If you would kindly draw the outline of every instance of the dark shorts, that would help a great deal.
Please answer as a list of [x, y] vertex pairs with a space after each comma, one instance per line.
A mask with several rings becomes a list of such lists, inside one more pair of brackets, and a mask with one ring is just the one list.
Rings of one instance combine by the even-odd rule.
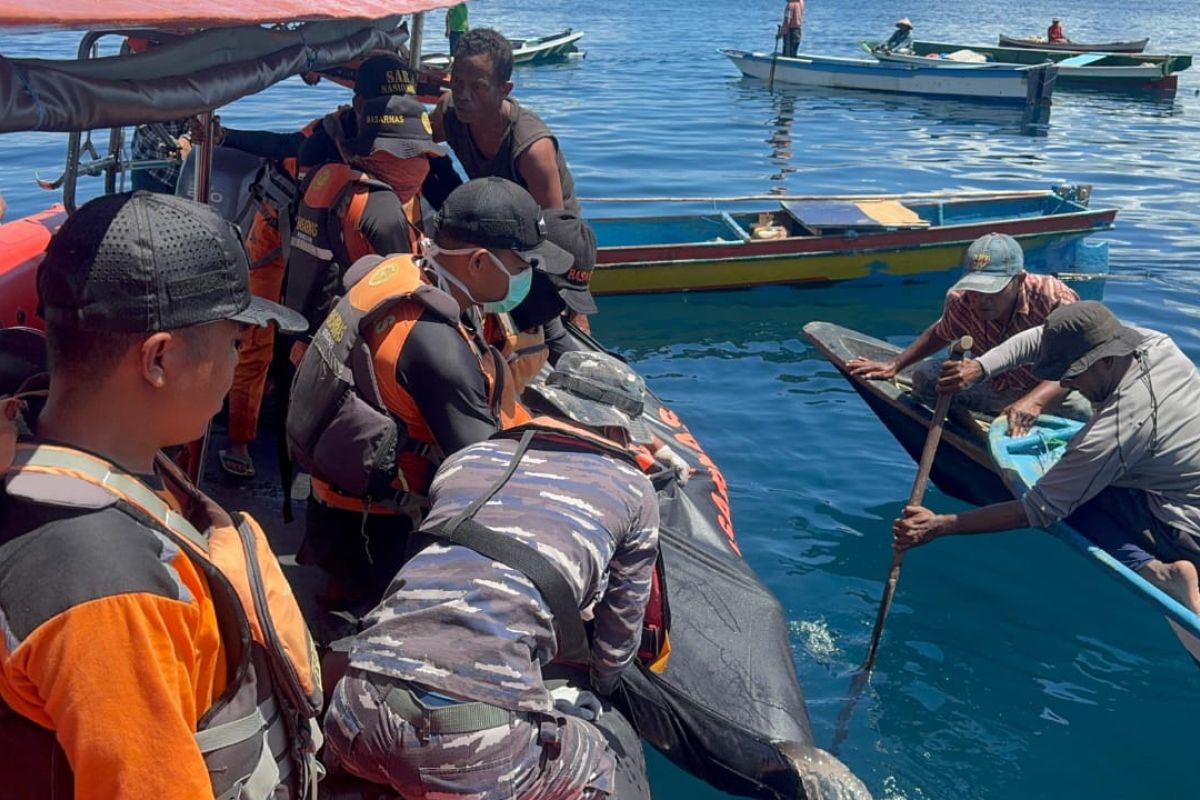
[[305, 534], [297, 556], [298, 563], [321, 567], [344, 595], [344, 608], [363, 614], [379, 602], [391, 581], [410, 555], [409, 548], [413, 525], [411, 519], [402, 515], [364, 514], [329, 507], [311, 496], [306, 505]]
[[1184, 560], [1192, 561], [1200, 568], [1200, 545], [1193, 536], [1160, 520], [1151, 513], [1146, 492], [1137, 489], [1109, 486], [1073, 513], [1065, 520], [1096, 545], [1112, 555], [1135, 572], [1154, 559], [1169, 563]]
[[[449, 734], [421, 732], [386, 701], [397, 682], [359, 670], [352, 670], [335, 686], [325, 724], [326, 756], [334, 765], [369, 781], [389, 787], [408, 800], [420, 798], [488, 800], [549, 800], [605, 797], [612, 793], [614, 760], [601, 733], [589, 723], [573, 717], [552, 718], [534, 714], [514, 714], [509, 723], [469, 733]], [[556, 746], [547, 746], [547, 739], [557, 739]]]

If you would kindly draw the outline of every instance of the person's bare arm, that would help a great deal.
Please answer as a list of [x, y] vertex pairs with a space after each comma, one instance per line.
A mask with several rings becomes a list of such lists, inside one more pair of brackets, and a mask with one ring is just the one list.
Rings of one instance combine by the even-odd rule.
[[847, 362], [847, 368], [852, 375], [872, 379], [886, 380], [893, 377], [908, 366], [930, 356], [950, 343], [936, 334], [936, 324], [927, 328], [917, 339], [894, 358], [887, 362], [874, 361], [859, 357]]
[[562, 208], [564, 203], [563, 192], [557, 165], [557, 149], [553, 139], [547, 137], [537, 140], [524, 151], [516, 160], [516, 168], [526, 185], [529, 192], [543, 209], [551, 208], [555, 209]]
[[959, 514], [937, 514], [921, 506], [906, 506], [901, 517], [893, 522], [893, 545], [896, 550], [901, 551], [927, 543], [936, 538], [952, 535], [987, 533], [1028, 527], [1029, 523], [1024, 509], [1020, 502], [1015, 500], [986, 506]]
[[1044, 381], [1003, 410], [1007, 419], [1009, 436], [1018, 437], [1028, 433], [1044, 409], [1065, 397], [1070, 392], [1057, 381]]

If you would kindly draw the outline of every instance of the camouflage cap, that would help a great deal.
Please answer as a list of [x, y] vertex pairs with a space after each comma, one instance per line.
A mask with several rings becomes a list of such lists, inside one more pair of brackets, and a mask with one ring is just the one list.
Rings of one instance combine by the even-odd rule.
[[592, 428], [619, 427], [627, 431], [632, 441], [647, 444], [653, 442], [653, 435], [643, 416], [646, 387], [643, 379], [625, 363], [608, 354], [588, 351], [571, 351], [563, 354], [545, 380], [532, 383], [528, 388], [571, 419]]

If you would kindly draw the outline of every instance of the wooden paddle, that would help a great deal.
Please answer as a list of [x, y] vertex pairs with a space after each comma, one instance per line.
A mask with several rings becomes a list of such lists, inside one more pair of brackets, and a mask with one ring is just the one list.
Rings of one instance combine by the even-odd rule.
[[[883, 630], [896, 590], [905, 551], [893, 551], [893, 556], [884, 592], [877, 615], [867, 655], [852, 684], [848, 699], [839, 716], [833, 742], [829, 751], [835, 754], [848, 734], [848, 724], [855, 706], [868, 680], [874, 665]], [[918, 470], [911, 489], [907, 505], [912, 506], [921, 504], [928, 482], [928, 478], [940, 440], [953, 395], [949, 393], [938, 396], [929, 429], [918, 465]], [[960, 362], [973, 345], [972, 337], [964, 336], [951, 347], [949, 359]]]
[[777, 37], [768, 76], [768, 90], [773, 92], [773, 84], [775, 76], [777, 61], [782, 39]]

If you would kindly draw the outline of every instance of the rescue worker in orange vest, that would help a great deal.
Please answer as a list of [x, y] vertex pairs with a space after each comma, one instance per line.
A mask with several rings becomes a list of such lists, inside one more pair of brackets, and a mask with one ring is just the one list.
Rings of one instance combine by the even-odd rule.
[[429, 157], [445, 155], [432, 141], [429, 116], [419, 101], [411, 95], [387, 95], [364, 102], [357, 136], [346, 144], [348, 162], [323, 164], [309, 176], [307, 188], [297, 213], [287, 267], [285, 305], [301, 312], [309, 322], [309, 336], [326, 317], [342, 292], [342, 280], [350, 266], [365, 254], [415, 253], [421, 233], [420, 189], [430, 169]]
[[529, 417], [515, 397], [513, 378], [502, 356], [483, 339], [481, 312], [503, 313], [518, 305], [528, 292], [533, 268], [566, 271], [572, 256], [548, 241], [540, 209], [526, 190], [501, 178], [470, 181], [452, 192], [434, 219], [433, 237], [420, 257], [404, 255], [359, 260], [346, 276], [347, 292], [316, 333], [299, 366], [288, 415], [287, 434], [291, 457], [313, 477], [300, 561], [319, 564], [331, 577], [325, 603], [362, 611], [377, 601], [407, 554], [407, 535], [425, 514], [429, 482], [441, 458]]
[[160, 448], [195, 440], [221, 405], [237, 362], [237, 345], [245, 325], [301, 326], [298, 315], [249, 294], [247, 260], [236, 230], [209, 207], [171, 195], [136, 192], [95, 198], [69, 217], [51, 241], [37, 278], [51, 364], [48, 394], [6, 399], [0, 419], [0, 768], [4, 797], [94, 800], [190, 800], [234, 797], [308, 798], [315, 792], [321, 687], [312, 641], [290, 589], [258, 523], [244, 514], [229, 514], [198, 490], [160, 452]]
[[[355, 131], [355, 115], [369, 99], [396, 94], [412, 94], [415, 88], [403, 61], [394, 54], [381, 54], [365, 59], [355, 72], [353, 106], [344, 106], [324, 117], [315, 119], [299, 131], [287, 134], [226, 128], [214, 117], [213, 134], [214, 144], [239, 150], [266, 159], [252, 190], [259, 203], [245, 240], [251, 268], [251, 293], [277, 303], [281, 299], [286, 258], [289, 250], [294, 218], [305, 176], [315, 167], [325, 163], [345, 161], [343, 130]], [[248, 446], [257, 436], [259, 414], [274, 349], [274, 330], [268, 327], [252, 329], [244, 339], [238, 366], [228, 400], [228, 447], [217, 452], [222, 471], [235, 478], [252, 478], [256, 473]], [[192, 141], [202, 141], [203, 130], [193, 125]]]

